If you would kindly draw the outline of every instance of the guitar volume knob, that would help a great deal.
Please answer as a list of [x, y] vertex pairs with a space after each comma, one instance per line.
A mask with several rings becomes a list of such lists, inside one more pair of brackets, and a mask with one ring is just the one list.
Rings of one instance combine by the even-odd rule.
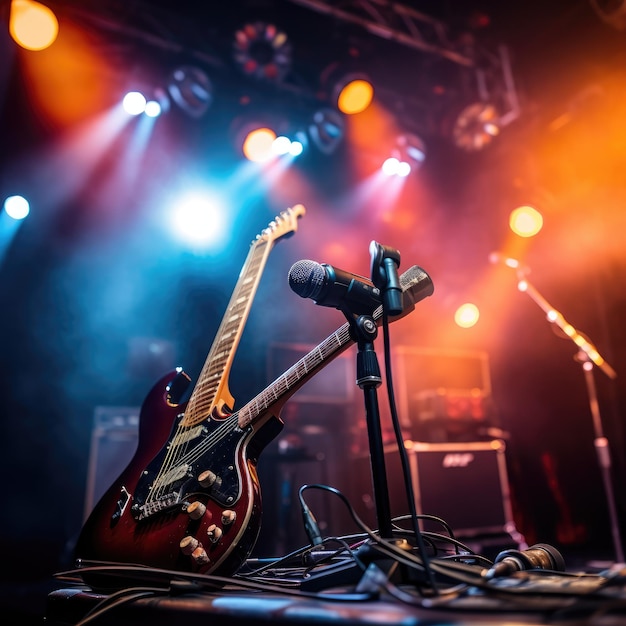
[[217, 475], [210, 470], [204, 470], [198, 477], [198, 482], [202, 487], [209, 488], [213, 486], [217, 479]]
[[197, 520], [201, 518], [205, 514], [206, 510], [206, 506], [202, 502], [198, 501], [193, 501], [187, 508], [187, 513], [192, 519]]
[[199, 545], [199, 541], [195, 537], [191, 536], [186, 536], [180, 541], [179, 545], [182, 552], [188, 556], [192, 555]]
[[191, 555], [192, 559], [199, 565], [203, 565], [209, 563], [209, 558], [204, 548], [200, 544], [193, 552]]
[[226, 526], [233, 523], [236, 519], [236, 512], [233, 510], [227, 509], [222, 512], [222, 518], [221, 516], [222, 524]]
[[212, 543], [217, 543], [221, 538], [223, 533], [222, 529], [215, 524], [211, 524], [207, 529], [207, 535], [209, 539]]

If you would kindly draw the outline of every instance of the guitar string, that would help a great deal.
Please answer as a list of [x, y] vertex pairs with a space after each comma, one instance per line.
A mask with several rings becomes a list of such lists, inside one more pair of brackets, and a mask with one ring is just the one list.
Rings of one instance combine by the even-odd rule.
[[[167, 485], [163, 483], [163, 478], [174, 468], [181, 465], [181, 460], [186, 453], [191, 440], [185, 437], [185, 433], [194, 428], [198, 427], [206, 418], [197, 423], [195, 416], [204, 409], [213, 405], [217, 393], [218, 385], [212, 384], [208, 389], [204, 389], [204, 384], [197, 385], [190, 401], [191, 407], [187, 406], [186, 413], [192, 412], [193, 426], [185, 426], [184, 422], [188, 415], [179, 421], [173, 441], [179, 440], [183, 442], [182, 445], [170, 445], [153, 483], [157, 488], [151, 491], [151, 499], [159, 499], [167, 490]], [[222, 373], [228, 360], [223, 358], [213, 359], [209, 356], [207, 362], [211, 360], [211, 369], [215, 368], [216, 363], [222, 364]], [[216, 343], [218, 352], [222, 341]], [[237, 319], [242, 319], [242, 315], [237, 312]], [[231, 307], [232, 311], [242, 307]], [[230, 319], [233, 320], [233, 315], [229, 315]], [[202, 401], [205, 396], [206, 400]]]
[[[240, 410], [227, 418], [203, 441], [191, 450], [192, 454], [184, 454], [179, 456], [179, 460], [184, 464], [191, 465], [234, 430], [242, 414], [252, 415], [254, 413], [257, 417], [296, 383], [319, 366], [342, 347], [350, 340], [349, 325], [345, 324], [337, 332], [330, 336], [320, 345], [300, 360], [264, 391]], [[336, 345], [330, 346], [332, 339], [336, 339]], [[312, 364], [306, 365], [312, 358], [314, 359]], [[163, 485], [161, 489], [166, 489], [168, 485]], [[251, 411], [252, 407], [255, 407], [255, 412]], [[247, 422], [252, 423], [254, 417]]]
[[[245, 318], [245, 306], [251, 306], [251, 292], [258, 287], [261, 271], [265, 266], [274, 240], [268, 237], [273, 231], [275, 240], [277, 227], [289, 217], [291, 225], [278, 235], [283, 235], [294, 230], [295, 224], [293, 219], [294, 209], [289, 209], [278, 216], [269, 225], [253, 242], [249, 260], [240, 273], [240, 279], [248, 273], [252, 273], [248, 268], [256, 268], [256, 276], [247, 281], [249, 293], [238, 294], [246, 285], [242, 283], [242, 288], [237, 290], [231, 299], [237, 303], [244, 302], [243, 308], [244, 314], [237, 314], [236, 319], [241, 323]], [[163, 476], [179, 463], [177, 459], [184, 459], [188, 445], [170, 447], [153, 483], [158, 485], [163, 482]], [[202, 401], [206, 394], [200, 396], [201, 401], [196, 401], [197, 395], [192, 396], [193, 403], [186, 408], [194, 416], [206, 410], [212, 406], [218, 389], [211, 387], [207, 399]], [[152, 491], [148, 499], [160, 498], [167, 484]], [[183, 434], [184, 428], [182, 419], [177, 428], [177, 435], [184, 439]], [[213, 359], [209, 355], [203, 371], [209, 366], [214, 369]], [[201, 380], [194, 393], [198, 390], [202, 391], [206, 381]], [[233, 346], [228, 350], [222, 350], [228, 355], [225, 362], [226, 364], [232, 353]], [[241, 330], [235, 332], [231, 331], [235, 341], [239, 338]], [[294, 215], [298, 217], [304, 214], [301, 206]], [[224, 318], [223, 323], [228, 320], [231, 324], [234, 318], [232, 313], [228, 318]], [[225, 364], [221, 376], [213, 375], [219, 382], [225, 370]], [[234, 311], [238, 307], [234, 306], [230, 310]], [[199, 424], [207, 418], [203, 418]]]
[[[218, 382], [224, 374], [229, 357], [240, 335], [242, 324], [246, 317], [245, 313], [246, 307], [251, 306], [252, 295], [258, 285], [260, 274], [265, 266], [271, 247], [266, 239], [258, 238], [253, 242], [253, 247], [240, 274], [239, 286], [235, 291], [231, 299], [235, 303], [228, 308], [218, 333], [220, 339], [212, 348], [203, 369], [204, 375], [201, 379], [190, 399], [191, 411], [194, 415], [213, 405], [219, 384], [209, 388], [209, 404], [198, 402], [196, 391], [203, 392], [203, 387], [207, 380], [209, 373], [215, 369], [215, 358], [211, 355], [219, 351], [225, 337], [232, 337], [232, 344], [229, 349], [220, 351], [229, 355], [223, 362], [221, 375], [217, 378]], [[159, 486], [170, 470], [180, 465], [180, 459], [184, 458], [188, 445], [183, 446], [170, 446], [153, 482], [158, 487], [151, 490], [146, 502], [159, 499], [167, 490], [167, 485]], [[183, 439], [184, 428], [182, 419], [176, 430], [176, 435]], [[248, 281], [247, 274], [252, 275]]]

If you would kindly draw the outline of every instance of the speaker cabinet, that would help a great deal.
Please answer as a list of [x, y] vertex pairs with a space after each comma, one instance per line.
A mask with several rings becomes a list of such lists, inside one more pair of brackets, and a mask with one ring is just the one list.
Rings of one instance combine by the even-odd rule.
[[444, 519], [458, 535], [467, 536], [510, 531], [514, 526], [505, 458], [505, 444], [497, 439], [489, 442], [473, 442], [457, 444], [438, 444], [412, 443], [408, 451], [417, 510], [421, 513], [435, 515]]
[[84, 520], [89, 515], [95, 505], [126, 467], [131, 460], [136, 450], [138, 442], [139, 415], [140, 409], [136, 407], [124, 407], [100, 406], [95, 408], [93, 422], [84, 509]]
[[[482, 548], [488, 537], [493, 538], [498, 546], [523, 548], [527, 547], [522, 535], [517, 532], [513, 518], [505, 458], [505, 444], [500, 439], [486, 442], [476, 442], [435, 444], [406, 442], [411, 477], [417, 513], [431, 515], [441, 518], [451, 527], [456, 537], [479, 552], [486, 553]], [[392, 516], [406, 515], [409, 510], [398, 450], [393, 445], [385, 449], [385, 462], [388, 479], [390, 503]], [[365, 481], [364, 476], [371, 477], [371, 471], [365, 466], [371, 463], [368, 456], [356, 460], [355, 482], [356, 491], [353, 495], [357, 511], [371, 524], [375, 524], [375, 504], [372, 494], [371, 481]], [[420, 523], [423, 530], [441, 533], [446, 531], [440, 523], [424, 521]], [[472, 545], [474, 538], [479, 544]]]

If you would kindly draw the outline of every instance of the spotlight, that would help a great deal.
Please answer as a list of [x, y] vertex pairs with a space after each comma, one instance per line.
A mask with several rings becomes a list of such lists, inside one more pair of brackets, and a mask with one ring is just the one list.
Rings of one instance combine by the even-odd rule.
[[156, 89], [154, 93], [154, 98], [147, 100], [144, 112], [149, 117], [155, 118], [169, 110], [170, 104], [168, 97], [163, 89]]
[[413, 134], [404, 134], [397, 137], [391, 156], [383, 162], [382, 171], [389, 176], [397, 176], [404, 177], [408, 176], [411, 172], [420, 168], [425, 160], [426, 156], [426, 150], [425, 145], [421, 138]]
[[211, 81], [207, 74], [202, 70], [194, 66], [182, 66], [175, 69], [172, 73], [170, 77], [167, 89], [173, 101], [186, 113], [194, 118], [199, 118], [207, 111], [211, 104], [213, 99], [213, 86]]
[[169, 100], [163, 89], [156, 89], [152, 98], [147, 98], [141, 91], [132, 91], [127, 93], [124, 97], [122, 102], [124, 110], [130, 115], [136, 116], [144, 113], [149, 117], [157, 118], [160, 114], [169, 110]]
[[397, 157], [393, 156], [385, 160], [381, 168], [384, 174], [388, 176], [394, 176], [405, 177], [409, 175], [411, 171], [411, 167], [409, 163], [405, 161], [400, 161]]
[[325, 108], [314, 113], [312, 121], [308, 127], [309, 134], [313, 142], [322, 153], [329, 154], [334, 152], [343, 139], [345, 126], [344, 119], [338, 111], [331, 109]]
[[130, 115], [139, 115], [145, 111], [146, 105], [146, 99], [144, 95], [137, 91], [131, 91], [125, 95], [122, 102], [124, 110]]
[[276, 134], [272, 129], [265, 127], [256, 127], [248, 129], [244, 136], [241, 149], [245, 157], [252, 162], [262, 163], [268, 161], [274, 155], [273, 148], [273, 144], [276, 139]]
[[333, 100], [337, 108], [343, 113], [349, 115], [359, 113], [366, 110], [372, 102], [374, 94], [374, 88], [368, 77], [364, 74], [347, 74], [340, 78], [335, 84], [333, 91]]
[[27, 199], [20, 195], [14, 195], [6, 198], [4, 202], [4, 210], [8, 216], [15, 220], [21, 220], [28, 216], [30, 209], [30, 205]]
[[288, 137], [284, 136], [279, 136], [275, 138], [272, 144], [272, 149], [274, 153], [280, 156], [285, 155], [289, 153], [291, 148], [291, 141]]
[[58, 19], [52, 10], [46, 6], [33, 0], [12, 0], [9, 12], [9, 31], [11, 36], [19, 45], [28, 50], [39, 51], [51, 46], [57, 38], [59, 27]]
[[495, 107], [487, 103], [478, 102], [470, 105], [464, 108], [456, 120], [452, 131], [454, 143], [459, 147], [467, 151], [477, 151], [483, 148], [490, 143], [493, 138], [498, 135], [500, 131], [499, 120]]
[[284, 135], [278, 136], [272, 143], [272, 153], [278, 156], [284, 156], [289, 155], [293, 157], [299, 156], [304, 150], [304, 145], [302, 140], [301, 133], [297, 133], [295, 138], [291, 139]]
[[234, 59], [244, 73], [257, 79], [273, 82], [281, 82], [290, 70], [292, 61], [291, 46], [286, 34], [274, 25], [262, 22], [247, 23], [242, 29], [236, 31], [233, 45], [234, 49]]

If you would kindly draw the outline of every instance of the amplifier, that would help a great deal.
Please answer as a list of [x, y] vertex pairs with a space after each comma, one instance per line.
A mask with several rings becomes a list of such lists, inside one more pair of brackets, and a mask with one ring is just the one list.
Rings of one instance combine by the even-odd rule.
[[[505, 458], [505, 444], [500, 439], [484, 442], [474, 442], [434, 444], [406, 441], [406, 445], [417, 514], [433, 515], [443, 519], [452, 529], [457, 538], [471, 545], [470, 538], [503, 537], [506, 547], [527, 548], [523, 537], [516, 529], [513, 517]], [[369, 456], [355, 459], [353, 502], [357, 511], [369, 524], [376, 524], [371, 482], [371, 473], [365, 465], [370, 464]], [[385, 462], [388, 479], [391, 512], [393, 516], [406, 515], [409, 509], [402, 474], [399, 454], [395, 446], [387, 446], [385, 450]], [[434, 522], [422, 521], [421, 529], [445, 534], [445, 528]]]
[[94, 411], [84, 509], [84, 518], [86, 519], [95, 505], [131, 461], [138, 445], [139, 416], [140, 407], [114, 406], [97, 406]]
[[[417, 509], [419, 513], [435, 515], [444, 519], [459, 536], [467, 536], [503, 532], [512, 532], [514, 525], [505, 458], [505, 444], [498, 439], [486, 442], [477, 442], [432, 444], [411, 442], [407, 445]], [[426, 522], [423, 527], [429, 529]]]

